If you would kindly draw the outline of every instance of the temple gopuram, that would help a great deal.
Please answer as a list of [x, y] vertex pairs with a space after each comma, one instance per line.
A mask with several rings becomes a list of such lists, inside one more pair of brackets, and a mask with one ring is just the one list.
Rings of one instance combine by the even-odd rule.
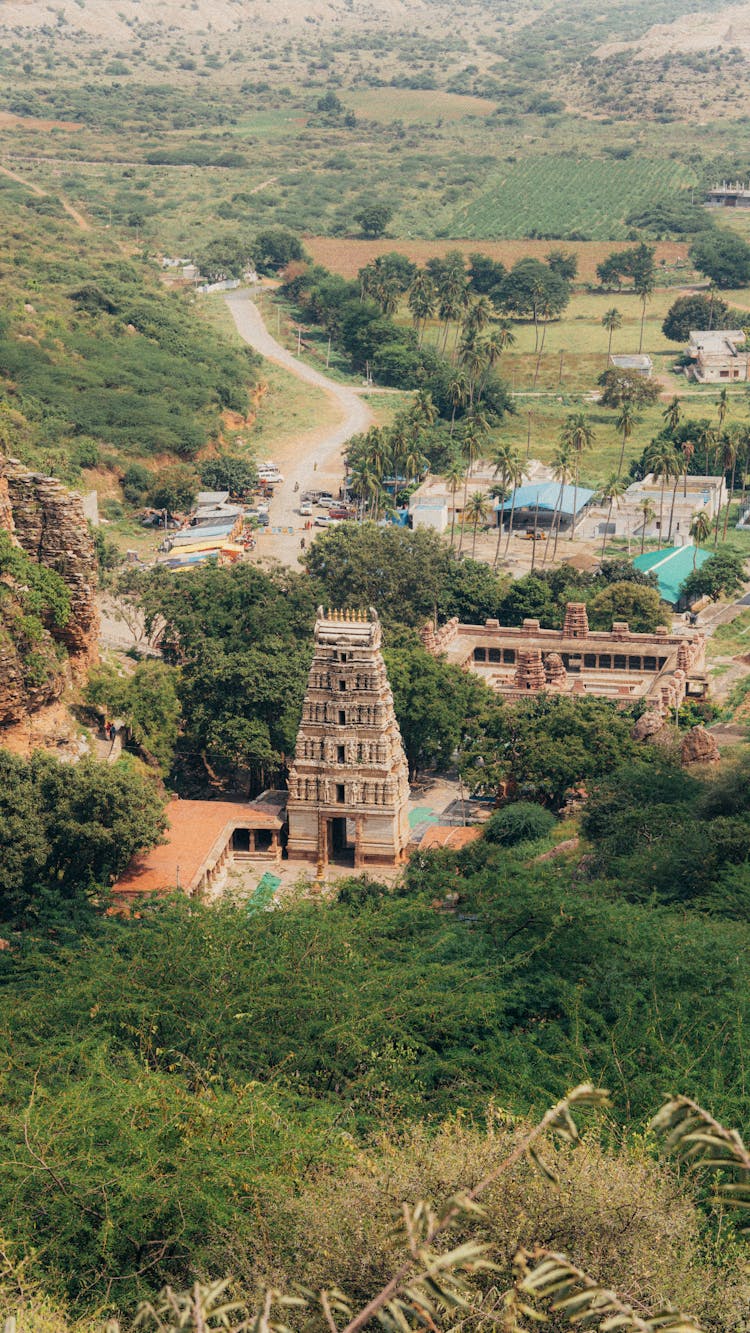
[[491, 618], [482, 625], [461, 624], [456, 617], [438, 630], [428, 624], [421, 633], [426, 650], [480, 676], [495, 691], [510, 698], [521, 698], [537, 691], [606, 698], [624, 706], [641, 699], [664, 715], [688, 698], [699, 699], [708, 694], [708, 679], [705, 669], [705, 635], [692, 629], [676, 635], [663, 626], [648, 634], [630, 632], [627, 622], [614, 622], [611, 631], [590, 631], [584, 603], [568, 603], [562, 630], [544, 629], [536, 619], [526, 619], [519, 627], [506, 627]]
[[408, 768], [381, 649], [381, 626], [376, 612], [324, 611], [319, 607], [315, 628], [315, 652], [309, 675], [295, 755], [288, 782], [289, 857], [316, 862], [322, 870], [331, 860], [356, 866], [400, 864], [410, 836], [407, 816], [409, 795]]

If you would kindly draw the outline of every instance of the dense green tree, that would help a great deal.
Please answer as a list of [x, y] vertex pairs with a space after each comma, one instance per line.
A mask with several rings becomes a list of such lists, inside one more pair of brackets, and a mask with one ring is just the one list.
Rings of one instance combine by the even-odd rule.
[[740, 288], [746, 286], [750, 280], [750, 245], [734, 232], [717, 228], [698, 236], [691, 247], [689, 256], [694, 266], [707, 277], [720, 289]]
[[670, 610], [661, 600], [657, 590], [630, 581], [624, 582], [612, 582], [595, 595], [588, 605], [589, 624], [592, 629], [610, 630], [614, 620], [625, 620], [633, 633], [652, 633], [660, 624], [669, 623]]
[[465, 672], [437, 660], [420, 647], [388, 649], [385, 656], [397, 716], [409, 765], [410, 779], [414, 782], [422, 768], [436, 766], [444, 768], [450, 764], [453, 753], [465, 743], [467, 737], [478, 732], [482, 716], [493, 705], [494, 697], [484, 684]]
[[542, 802], [558, 809], [563, 804], [568, 793], [606, 774], [636, 752], [635, 743], [631, 741], [632, 717], [618, 710], [607, 701], [592, 698], [572, 699], [563, 695], [551, 695], [510, 704], [494, 711], [488, 719], [482, 734], [467, 754], [464, 765], [467, 778], [477, 790], [493, 796], [499, 789], [501, 781], [510, 782], [521, 798]]
[[163, 802], [153, 781], [132, 761], [108, 765], [85, 759], [74, 765], [61, 763], [44, 752], [36, 752], [27, 762], [0, 749], [0, 920], [15, 927], [37, 922], [73, 925], [89, 910], [92, 899], [104, 892], [125, 868], [134, 852], [157, 842], [164, 827]]
[[683, 343], [687, 342], [691, 330], [708, 330], [727, 327], [726, 320], [728, 309], [727, 303], [713, 294], [695, 293], [678, 298], [670, 307], [661, 327], [665, 337], [673, 341]]
[[148, 497], [152, 506], [159, 509], [166, 509], [170, 514], [187, 512], [192, 508], [198, 489], [198, 477], [194, 469], [186, 464], [178, 464], [161, 470], [156, 476]]
[[383, 235], [393, 214], [393, 208], [390, 204], [383, 202], [366, 203], [355, 213], [354, 219], [360, 226], [364, 237], [377, 238]]
[[713, 602], [724, 596], [731, 596], [741, 588], [745, 577], [742, 557], [730, 551], [720, 550], [711, 555], [699, 569], [694, 569], [683, 584], [682, 593], [689, 601], [695, 601], [707, 595]]
[[301, 261], [304, 257], [302, 243], [294, 233], [282, 227], [275, 226], [266, 228], [257, 233], [250, 248], [250, 256], [258, 272], [264, 274], [274, 274], [294, 261]]
[[220, 491], [227, 490], [233, 497], [241, 498], [249, 492], [257, 481], [257, 470], [253, 460], [245, 456], [238, 456], [222, 451], [215, 457], [206, 459], [201, 463], [199, 471], [200, 479], [204, 489]]
[[578, 271], [578, 259], [576, 253], [559, 248], [555, 248], [546, 254], [546, 263], [550, 269], [561, 277], [568, 283], [572, 283], [576, 278]]
[[610, 408], [621, 408], [626, 401], [636, 408], [654, 403], [659, 396], [660, 388], [658, 381], [644, 377], [635, 371], [623, 370], [616, 367], [611, 367], [598, 377], [598, 383], [602, 388], [600, 399], [601, 405]]
[[178, 695], [175, 669], [158, 660], [147, 660], [138, 664], [132, 674], [122, 674], [110, 665], [101, 665], [90, 672], [85, 692], [86, 701], [102, 709], [108, 719], [117, 719], [124, 722], [133, 740], [147, 760], [157, 765], [165, 775], [171, 767], [178, 735], [181, 710]]
[[228, 235], [210, 240], [195, 254], [195, 262], [202, 276], [210, 283], [230, 278], [241, 278], [250, 261], [252, 247], [250, 239], [237, 235]]
[[372, 524], [342, 526], [318, 537], [305, 554], [305, 566], [321, 588], [327, 605], [363, 609], [374, 605], [385, 621], [418, 626], [432, 615], [441, 594], [444, 573], [450, 557], [446, 546], [434, 532], [424, 529], [410, 531], [391, 525], [382, 528]]

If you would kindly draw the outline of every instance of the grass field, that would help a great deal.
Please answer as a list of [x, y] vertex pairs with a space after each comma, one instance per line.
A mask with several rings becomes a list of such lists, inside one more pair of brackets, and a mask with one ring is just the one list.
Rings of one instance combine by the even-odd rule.
[[496, 103], [488, 99], [452, 93], [438, 89], [432, 90], [404, 89], [390, 87], [385, 95], [382, 89], [364, 90], [346, 93], [344, 99], [346, 106], [365, 118], [387, 123], [398, 120], [415, 123], [438, 123], [442, 121], [456, 121], [468, 116], [486, 117], [495, 110]]
[[625, 218], [630, 212], [661, 198], [672, 198], [676, 191], [697, 182], [691, 168], [674, 162], [634, 156], [623, 161], [560, 155], [530, 157], [498, 172], [482, 195], [455, 210], [443, 224], [448, 234], [472, 237], [517, 237], [532, 233], [561, 237], [576, 231], [595, 240], [627, 237]]

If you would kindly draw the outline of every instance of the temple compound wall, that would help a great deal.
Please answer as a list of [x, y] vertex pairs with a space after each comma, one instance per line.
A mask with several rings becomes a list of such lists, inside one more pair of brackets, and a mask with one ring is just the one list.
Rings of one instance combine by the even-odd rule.
[[315, 646], [294, 758], [288, 781], [289, 857], [313, 861], [323, 868], [330, 860], [357, 866], [399, 864], [409, 839], [408, 810], [408, 769], [381, 650], [381, 628], [377, 614], [319, 610], [315, 626]]
[[705, 668], [705, 636], [694, 629], [676, 635], [663, 626], [648, 634], [630, 632], [627, 622], [614, 622], [611, 631], [590, 631], [585, 603], [568, 603], [562, 630], [544, 629], [536, 619], [526, 619], [520, 627], [504, 627], [496, 620], [487, 620], [484, 625], [464, 625], [455, 618], [437, 630], [428, 624], [421, 633], [426, 650], [480, 676], [495, 691], [511, 698], [521, 698], [538, 691], [580, 696], [604, 697], [624, 706], [641, 698], [664, 716], [688, 698], [703, 698], [709, 690]]

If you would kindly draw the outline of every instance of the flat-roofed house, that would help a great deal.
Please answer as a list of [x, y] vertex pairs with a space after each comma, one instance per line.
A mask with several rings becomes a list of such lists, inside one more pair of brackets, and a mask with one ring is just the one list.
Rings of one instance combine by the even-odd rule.
[[699, 383], [718, 383], [726, 381], [747, 381], [749, 351], [746, 346], [746, 336], [743, 330], [717, 330], [701, 331], [690, 331], [688, 352], [692, 362], [687, 372]]
[[616, 354], [610, 356], [610, 363], [614, 368], [624, 371], [630, 371], [638, 374], [645, 378], [651, 378], [653, 371], [653, 362], [647, 354]]

